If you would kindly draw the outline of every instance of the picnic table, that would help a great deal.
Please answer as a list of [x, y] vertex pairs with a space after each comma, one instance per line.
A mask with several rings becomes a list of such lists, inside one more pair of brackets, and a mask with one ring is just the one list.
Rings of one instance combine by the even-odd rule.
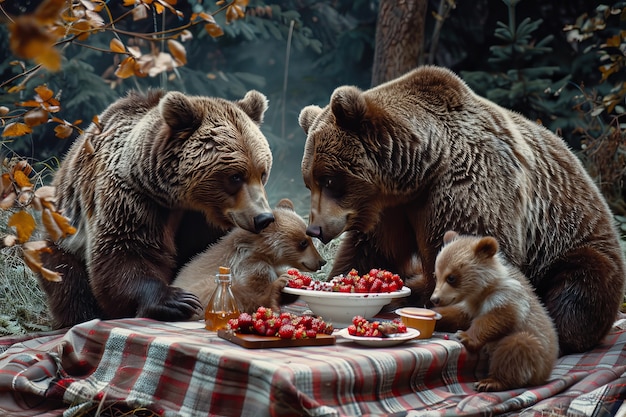
[[141, 407], [163, 416], [375, 416], [467, 416], [502, 415], [545, 416], [612, 416], [626, 413], [622, 403], [626, 395], [626, 320], [618, 320], [609, 334], [597, 348], [589, 352], [561, 357], [546, 385], [492, 393], [477, 393], [472, 384], [486, 374], [487, 362], [481, 355], [471, 354], [451, 335], [435, 333], [431, 339], [416, 339], [397, 346], [380, 348], [365, 347], [339, 337], [334, 345], [280, 348], [247, 349], [223, 339], [204, 329], [201, 322], [169, 323], [143, 319], [95, 320], [54, 332], [0, 338], [0, 416], [74, 416], [97, 405], [122, 404], [130, 408]]

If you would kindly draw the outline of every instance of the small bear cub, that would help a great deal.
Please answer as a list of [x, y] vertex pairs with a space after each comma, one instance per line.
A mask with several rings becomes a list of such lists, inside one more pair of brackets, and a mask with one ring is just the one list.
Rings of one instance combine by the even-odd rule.
[[[289, 279], [286, 272], [289, 267], [296, 268], [301, 271], [315, 272], [327, 264], [317, 250], [311, 238], [306, 233], [306, 224], [302, 217], [296, 213], [292, 201], [286, 198], [279, 201], [273, 211], [274, 221], [258, 234], [239, 228], [234, 228], [225, 236], [192, 259], [181, 269], [172, 285], [179, 287], [197, 296], [205, 308], [216, 286], [214, 279], [219, 266], [231, 267], [233, 294], [238, 301], [242, 310], [252, 314], [260, 306], [270, 307], [274, 310], [279, 310], [281, 304], [288, 304], [296, 299], [292, 296], [282, 293], [282, 289], [286, 286]], [[201, 315], [197, 314], [191, 319], [199, 319]]]
[[461, 236], [452, 230], [444, 234], [444, 245], [438, 255], [435, 264], [436, 286], [430, 300], [442, 315], [463, 316], [471, 321], [470, 328], [456, 332], [459, 339], [469, 351], [485, 350], [489, 357], [488, 377], [477, 382], [474, 388], [478, 391], [499, 391], [543, 384], [549, 377], [558, 356], [558, 338], [553, 322], [522, 272], [508, 263], [500, 253], [498, 243], [494, 237]]

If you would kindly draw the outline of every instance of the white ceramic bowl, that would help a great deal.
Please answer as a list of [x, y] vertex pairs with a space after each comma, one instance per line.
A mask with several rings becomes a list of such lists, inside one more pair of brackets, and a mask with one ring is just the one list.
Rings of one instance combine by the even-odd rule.
[[379, 313], [384, 306], [390, 303], [393, 299], [405, 297], [411, 294], [411, 290], [405, 286], [401, 290], [387, 293], [348, 293], [325, 291], [321, 291], [284, 287], [283, 292], [295, 295], [299, 295], [301, 300], [306, 302], [311, 311], [317, 316], [321, 316], [324, 321], [332, 324], [334, 328], [340, 328], [347, 327], [352, 324], [353, 317], [359, 315], [369, 320]]

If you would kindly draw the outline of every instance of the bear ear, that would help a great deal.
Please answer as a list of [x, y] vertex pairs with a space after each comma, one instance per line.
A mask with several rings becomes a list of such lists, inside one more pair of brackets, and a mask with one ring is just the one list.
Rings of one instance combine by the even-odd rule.
[[459, 236], [457, 232], [450, 230], [444, 233], [443, 242], [445, 244], [447, 244], [453, 241]]
[[307, 135], [310, 128], [314, 121], [319, 115], [322, 111], [321, 107], [314, 105], [305, 106], [301, 111], [299, 115], [299, 123], [302, 128]]
[[265, 112], [268, 108], [268, 100], [265, 95], [255, 90], [249, 90], [242, 99], [235, 102], [235, 104], [239, 107], [259, 126], [262, 124]]
[[169, 92], [164, 96], [159, 105], [160, 111], [163, 118], [167, 125], [175, 132], [192, 132], [200, 125], [203, 115], [187, 96], [180, 92]]
[[490, 236], [484, 237], [479, 240], [475, 248], [475, 253], [478, 257], [486, 259], [493, 257], [497, 252], [499, 247], [498, 243], [496, 239]]
[[292, 201], [286, 198], [283, 198], [277, 203], [276, 208], [280, 208], [287, 209], [294, 211], [295, 209], [293, 204]]
[[337, 123], [341, 128], [357, 132], [360, 131], [361, 125], [365, 121], [368, 110], [368, 104], [363, 95], [361, 90], [356, 87], [350, 86], [344, 86], [336, 89], [331, 96], [330, 106]]

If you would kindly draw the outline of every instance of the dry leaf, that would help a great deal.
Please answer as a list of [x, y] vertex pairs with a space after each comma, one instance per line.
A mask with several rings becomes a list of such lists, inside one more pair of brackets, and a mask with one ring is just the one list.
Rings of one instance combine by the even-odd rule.
[[15, 227], [19, 241], [22, 243], [26, 242], [30, 237], [35, 229], [36, 225], [35, 221], [32, 215], [25, 211], [21, 210], [11, 215], [8, 221], [7, 225], [11, 227]]
[[53, 186], [41, 186], [35, 191], [35, 195], [39, 198], [40, 198], [44, 200], [54, 201], [55, 200], [55, 196], [56, 188]]
[[44, 85], [40, 85], [34, 88], [34, 89], [40, 99], [45, 102], [48, 101], [53, 98], [54, 94], [54, 92], [46, 86]]
[[59, 124], [54, 128], [55, 136], [61, 139], [65, 139], [70, 136], [73, 132], [73, 128], [70, 126], [66, 124]]
[[18, 187], [22, 188], [27, 187], [32, 187], [32, 184], [27, 176], [24, 172], [20, 170], [16, 170], [13, 174], [13, 178]]
[[63, 233], [61, 229], [57, 224], [53, 216], [53, 212], [49, 209], [45, 208], [42, 213], [42, 223], [44, 226], [46, 231], [51, 239], [56, 242], [62, 237], [63, 237]]
[[24, 115], [24, 121], [28, 126], [33, 127], [47, 122], [49, 113], [41, 108], [37, 108], [29, 111]]
[[2, 240], [2, 246], [0, 246], [1, 247], [10, 247], [14, 246], [17, 242], [17, 237], [14, 235], [10, 234], [5, 236], [4, 237]]
[[171, 39], [167, 41], [169, 51], [176, 61], [178, 65], [184, 65], [187, 63], [186, 56], [186, 51], [183, 45], [179, 42]]
[[37, 8], [35, 11], [34, 16], [41, 25], [54, 23], [58, 18], [64, 5], [65, 5], [65, 0], [44, 0]]
[[0, 196], [3, 196], [8, 193], [12, 191], [13, 191], [13, 181], [11, 175], [8, 173], [3, 173], [1, 177], [0, 178]]
[[44, 267], [41, 261], [40, 254], [43, 252], [48, 252], [51, 250], [45, 241], [36, 241], [34, 242], [26, 242], [23, 246], [23, 257], [26, 264], [32, 271], [41, 275], [45, 279], [52, 282], [59, 282], [63, 280], [60, 273], [50, 270]]
[[32, 132], [32, 128], [27, 125], [23, 123], [18, 122], [14, 122], [7, 125], [5, 127], [2, 134], [3, 137], [17, 137], [22, 136], [28, 134]]
[[58, 71], [61, 67], [61, 55], [56, 48], [48, 47], [39, 54], [34, 57], [35, 61], [50, 71]]
[[216, 38], [222, 36], [224, 33], [222, 28], [216, 23], [206, 23], [204, 27], [206, 31], [211, 37]]
[[14, 204], [17, 198], [17, 194], [15, 192], [11, 192], [1, 199], [0, 202], [0, 209], [4, 209], [5, 210], [11, 208]]
[[133, 57], [127, 57], [120, 63], [115, 73], [116, 76], [123, 79], [131, 77], [135, 74], [135, 68], [136, 62]]
[[32, 166], [25, 160], [19, 160], [14, 166], [12, 170], [13, 174], [14, 173], [19, 170], [24, 172], [24, 174], [28, 176], [32, 171]]
[[125, 48], [123, 44], [119, 39], [115, 38], [114, 37], [111, 41], [109, 46], [112, 52], [119, 53], [124, 53], [126, 52]]
[[76, 233], [76, 229], [70, 223], [69, 219], [62, 215], [57, 212], [52, 211], [52, 215], [57, 225], [62, 231], [62, 236], [65, 237], [72, 235]]
[[21, 189], [18, 195], [18, 199], [17, 200], [20, 206], [25, 207], [29, 205], [34, 197], [34, 194], [31, 187], [25, 187]]

